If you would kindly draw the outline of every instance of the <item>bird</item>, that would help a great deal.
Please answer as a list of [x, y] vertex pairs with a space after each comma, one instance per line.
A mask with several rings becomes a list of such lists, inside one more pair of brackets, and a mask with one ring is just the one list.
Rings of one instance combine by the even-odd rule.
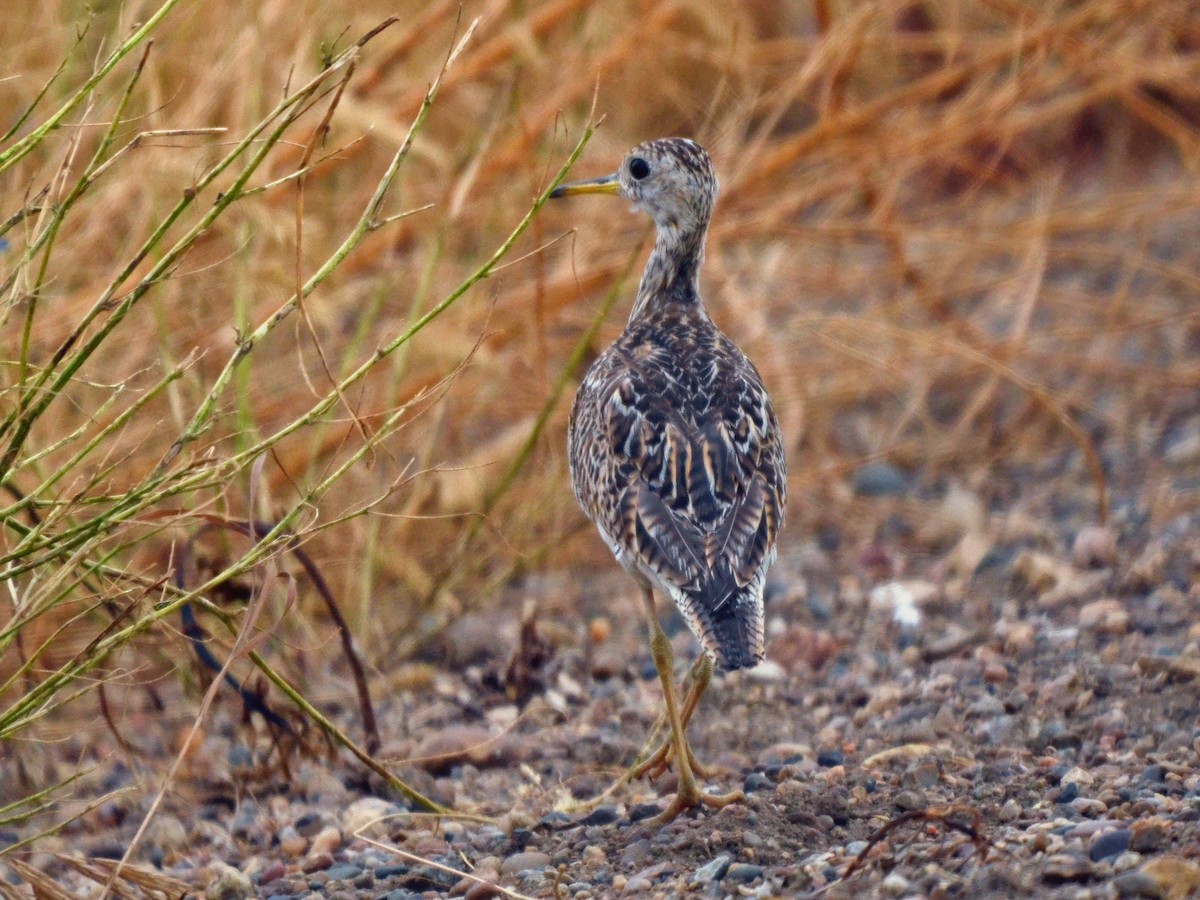
[[[669, 734], [653, 755], [630, 771], [634, 777], [674, 765], [679, 780], [676, 794], [656, 819], [661, 824], [702, 805], [719, 808], [745, 797], [738, 791], [719, 796], [703, 792], [697, 779], [705, 777], [687, 741], [686, 727], [716, 668], [729, 671], [753, 667], [764, 659], [764, 585], [786, 514], [786, 457], [779, 423], [759, 372], [738, 346], [713, 323], [700, 296], [699, 279], [707, 235], [719, 188], [710, 154], [694, 140], [676, 137], [643, 142], [629, 151], [616, 172], [598, 179], [560, 184], [549, 194], [552, 199], [600, 193], [623, 198], [654, 221], [657, 235], [624, 331], [589, 367], [574, 398], [568, 426], [568, 452], [572, 485], [580, 505], [616, 558], [641, 588], [653, 660], [661, 682]], [[692, 670], [690, 690], [681, 704], [674, 684], [672, 646], [658, 619], [655, 592], [673, 601], [703, 649]]]

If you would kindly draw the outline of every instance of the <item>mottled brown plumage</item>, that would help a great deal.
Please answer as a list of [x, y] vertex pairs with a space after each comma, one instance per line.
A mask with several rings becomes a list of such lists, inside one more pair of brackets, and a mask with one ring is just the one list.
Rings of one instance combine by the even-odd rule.
[[622, 565], [638, 580], [670, 595], [705, 648], [725, 670], [753, 666], [763, 658], [763, 585], [783, 517], [785, 497], [785, 460], [778, 423], [757, 370], [736, 345], [711, 322], [699, 294], [698, 275], [717, 186], [709, 155], [698, 144], [680, 138], [643, 143], [630, 152], [616, 177], [622, 194], [654, 218], [659, 230], [627, 328], [590, 368], [575, 398], [568, 435], [571, 472], [576, 496]]
[[[779, 426], [758, 372], [738, 347], [712, 324], [700, 297], [698, 281], [706, 234], [717, 193], [717, 183], [708, 152], [690, 140], [672, 138], [641, 144], [630, 152], [617, 173], [597, 180], [561, 186], [551, 196], [604, 192], [625, 197], [656, 221], [657, 237], [626, 329], [590, 368], [575, 398], [569, 429], [569, 455], [574, 493], [620, 562], [642, 585], [654, 661], [663, 686], [670, 738], [629, 776], [654, 772], [673, 762], [678, 772], [678, 791], [657, 821], [664, 822], [700, 804], [718, 807], [742, 798], [740, 792], [719, 796], [703, 794], [695, 778], [701, 773], [686, 739], [686, 725], [711, 677], [713, 660], [726, 670], [752, 666], [763, 659], [763, 587], [784, 515], [786, 470]], [[704, 647], [687, 699], [681, 706], [675, 692], [671, 646], [657, 618], [653, 589], [671, 597]]]

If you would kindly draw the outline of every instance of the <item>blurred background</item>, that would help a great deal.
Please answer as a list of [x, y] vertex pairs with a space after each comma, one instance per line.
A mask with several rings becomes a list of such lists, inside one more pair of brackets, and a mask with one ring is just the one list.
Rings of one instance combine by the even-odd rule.
[[[747, 2], [688, 0], [379, 3], [182, 1], [155, 27], [142, 75], [124, 109], [118, 146], [141, 132], [226, 129], [146, 138], [103, 171], [63, 221], [32, 317], [27, 315], [34, 262], [19, 263], [41, 220], [31, 212], [3, 238], [2, 404], [13, 410], [25, 322], [29, 367], [44, 366], [110, 284], [131, 285], [152, 267], [155, 253], [119, 274], [181, 196], [286, 94], [392, 13], [399, 19], [365, 46], [330, 119], [319, 104], [271, 152], [250, 183], [268, 188], [232, 204], [98, 346], [33, 426], [19, 466], [5, 475], [13, 497], [26, 496], [139, 397], [138, 411], [37, 499], [63, 534], [154, 474], [236, 350], [238, 337], [268, 319], [339, 245], [362, 213], [455, 40], [479, 22], [444, 81], [381, 212], [416, 211], [371, 232], [304, 304], [242, 359], [202, 433], [169, 463], [177, 473], [230, 457], [306, 414], [334, 377], [354, 370], [441, 301], [493, 253], [553, 178], [593, 115], [602, 122], [569, 177], [607, 174], [635, 142], [667, 135], [691, 136], [711, 149], [722, 185], [701, 285], [713, 317], [758, 364], [788, 438], [791, 509], [781, 545], [780, 580], [813, 541], [857, 555], [887, 534], [898, 506], [916, 510], [963, 484], [990, 509], [1010, 508], [1040, 470], [1065, 472], [1081, 487], [1072, 503], [1097, 520], [1133, 496], [1149, 521], [1166, 522], [1198, 501], [1170, 464], [1200, 456], [1200, 231], [1200, 20], [1189, 0], [1037, 2]], [[578, 640], [588, 619], [630, 609], [636, 592], [577, 508], [566, 471], [565, 422], [582, 367], [621, 330], [650, 244], [649, 226], [621, 203], [595, 198], [545, 206], [498, 269], [357, 382], [333, 408], [273, 443], [257, 476], [245, 465], [218, 484], [174, 496], [97, 537], [112, 565], [153, 584], [207, 516], [276, 518], [301, 503], [298, 533], [340, 602], [373, 678], [386, 689], [406, 662], [471, 658], [471, 638], [487, 652], [510, 653], [522, 608], [532, 599], [558, 640]], [[29, 3], [1, 18], [0, 129], [13, 126], [49, 83], [35, 114], [0, 146], [10, 147], [83, 84], [101, 58], [159, 7], [133, 1]], [[40, 194], [59, 203], [111, 122], [144, 45], [0, 180], [5, 221]], [[301, 578], [292, 613], [275, 626], [269, 657], [317, 697], [348, 696], [345, 667], [324, 606]], [[77, 657], [110, 622], [104, 580], [54, 586], [54, 602], [23, 625], [24, 648], [42, 647], [37, 672]], [[172, 670], [190, 653], [174, 619], [160, 621], [105, 665], [114, 682]], [[315, 501], [308, 496], [391, 412], [408, 404], [402, 424]], [[198, 568], [215, 572], [246, 548], [224, 532], [202, 545]], [[7, 579], [14, 598], [48, 587], [46, 570]], [[288, 180], [317, 134], [302, 197]], [[79, 563], [69, 546], [46, 562], [56, 573]], [[191, 222], [216, 200], [228, 177], [209, 188]], [[159, 392], [149, 388], [178, 365], [183, 374]], [[11, 553], [21, 535], [10, 526], [2, 538]], [[937, 555], [945, 534], [917, 548]]]

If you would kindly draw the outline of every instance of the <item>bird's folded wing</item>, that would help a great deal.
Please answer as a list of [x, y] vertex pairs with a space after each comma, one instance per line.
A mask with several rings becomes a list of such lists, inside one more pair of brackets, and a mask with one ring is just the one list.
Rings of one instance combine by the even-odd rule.
[[615, 386], [603, 411], [604, 430], [612, 452], [617, 458], [621, 495], [614, 532], [634, 558], [665, 581], [687, 591], [703, 591], [714, 582], [732, 582], [741, 588], [753, 580], [766, 560], [781, 524], [785, 485], [783, 459], [773, 412], [761, 384], [749, 377], [725, 392], [727, 402], [715, 403], [690, 419], [686, 404], [646, 389], [634, 373], [626, 373]]

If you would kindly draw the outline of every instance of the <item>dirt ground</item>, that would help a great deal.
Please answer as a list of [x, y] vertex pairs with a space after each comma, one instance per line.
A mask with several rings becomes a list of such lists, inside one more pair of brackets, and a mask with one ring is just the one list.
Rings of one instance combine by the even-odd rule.
[[[892, 896], [1183, 897], [1200, 894], [1200, 584], [1199, 419], [1194, 412], [1154, 435], [1139, 458], [1157, 462], [1112, 468], [1109, 524], [1095, 525], [1096, 493], [1078, 452], [1066, 452], [1043, 467], [991, 473], [977, 485], [918, 486], [901, 470], [876, 462], [852, 474], [844, 508], [862, 510], [860, 528], [823, 527], [810, 536], [790, 535], [768, 590], [769, 662], [757, 671], [716, 679], [689, 731], [712, 791], [745, 790], [746, 801], [656, 827], [646, 823], [673, 788], [672, 774], [622, 787], [591, 810], [569, 806], [602, 791], [634, 760], [654, 725], [661, 702], [633, 587], [615, 565], [587, 584], [581, 608], [544, 603], [522, 635], [516, 621], [482, 613], [462, 618], [430, 658], [392, 673], [392, 691], [375, 690], [387, 760], [432, 797], [491, 821], [457, 821], [416, 815], [352, 760], [317, 755], [273, 764], [269, 743], [230, 695], [219, 701], [200, 751], [190, 755], [134, 853], [121, 885], [135, 897], [134, 874], [144, 874], [143, 889], [221, 897], [425, 897], [446, 895], [560, 897]], [[78, 734], [50, 749], [62, 771], [87, 761], [75, 801], [79, 817], [9, 872], [4, 893], [24, 897], [34, 868], [72, 896], [97, 895], [104, 862], [124, 854], [170, 761], [171, 737], [144, 700], [140, 711], [123, 718], [139, 753], [122, 752], [102, 736]], [[348, 679], [334, 672], [323, 706], [351, 732], [358, 729]], [[518, 598], [572, 594], [565, 576], [531, 578], [513, 591]], [[49, 761], [9, 752], [3, 767], [10, 790]], [[673, 616], [680, 678], [697, 646]], [[47, 823], [34, 821], [0, 834], [9, 843], [28, 837]], [[63, 861], [79, 850], [95, 861], [91, 870]], [[1115, 438], [1100, 445], [1103, 459], [1115, 458]]]

